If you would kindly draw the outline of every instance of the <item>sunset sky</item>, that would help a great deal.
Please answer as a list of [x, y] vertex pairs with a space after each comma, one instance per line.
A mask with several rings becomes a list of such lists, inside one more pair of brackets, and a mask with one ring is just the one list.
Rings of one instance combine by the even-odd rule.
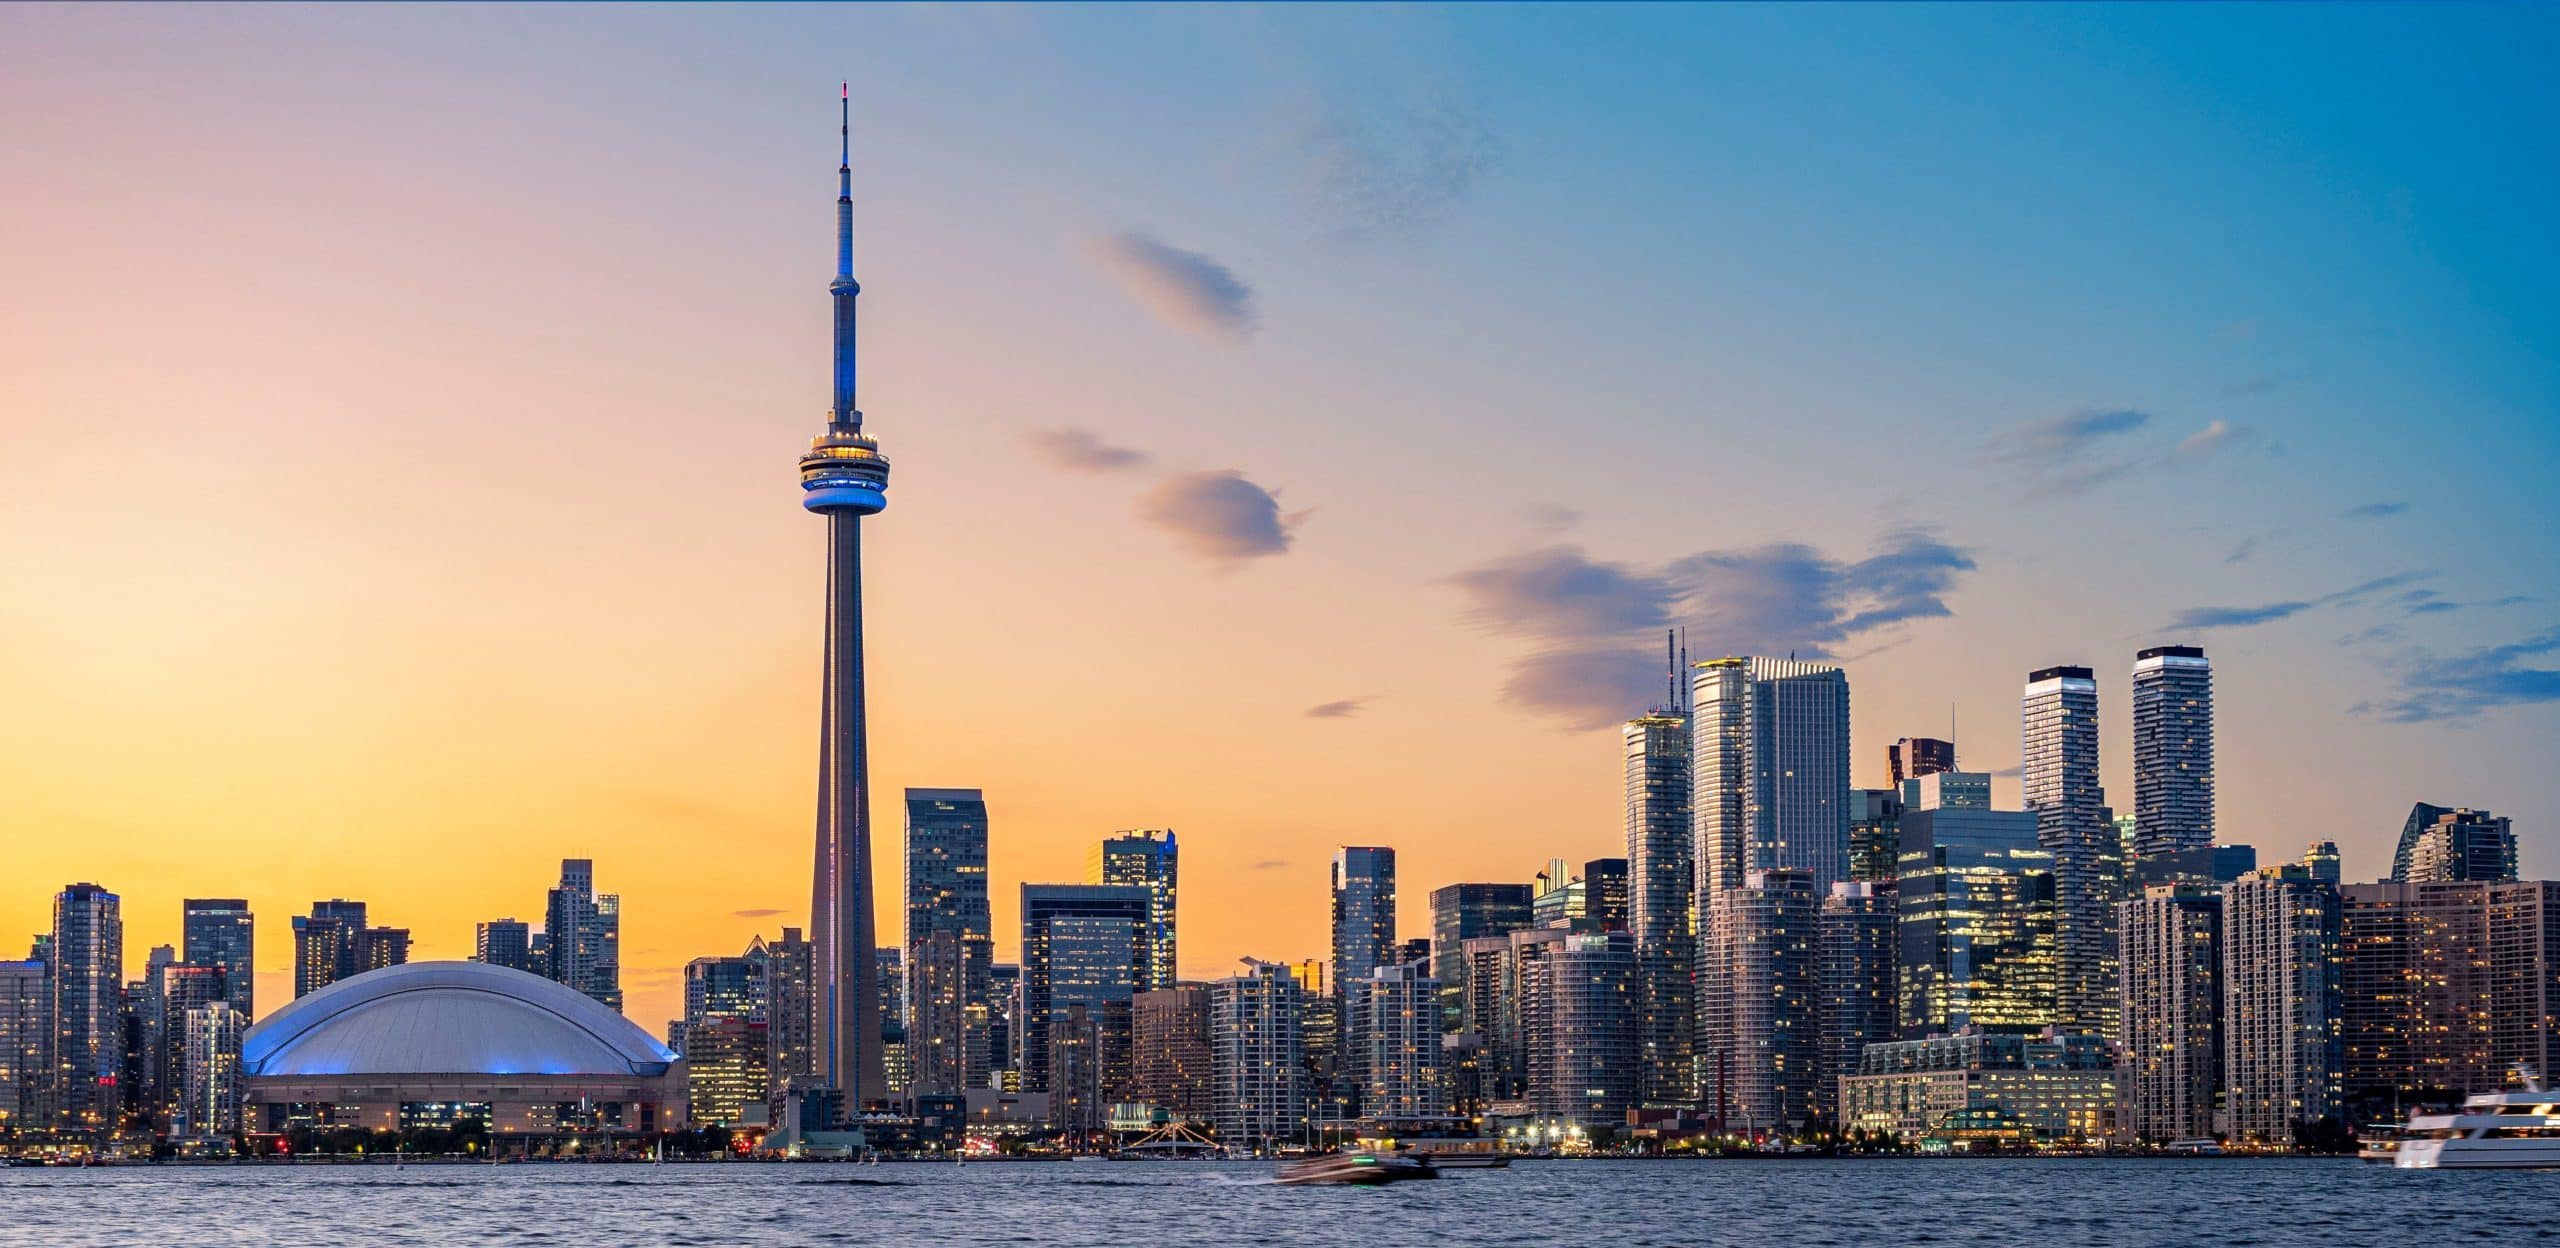
[[2482, 805], [2515, 816], [2528, 877], [2558, 872], [2542, 790], [2560, 750], [2560, 119], [2547, 87], [2560, 12], [2544, 6], [1922, 8], [0, 8], [0, 842], [0, 956], [15, 956], [64, 882], [93, 879], [123, 895], [130, 967], [175, 935], [181, 897], [247, 895], [259, 912], [263, 1005], [289, 996], [289, 916], [341, 895], [414, 932], [418, 958], [466, 956], [477, 920], [536, 919], [562, 856], [589, 857], [624, 904], [627, 1012], [652, 1032], [680, 1008], [680, 966], [807, 918], [824, 526], [799, 508], [793, 461], [824, 419], [838, 81], [851, 79], [865, 413], [896, 466], [887, 513], [866, 527], [881, 933], [896, 940], [902, 787], [981, 786], [991, 803], [999, 957], [1014, 956], [1018, 882], [1079, 879], [1088, 844], [1113, 828], [1172, 826], [1182, 838], [1184, 972], [1325, 953], [1326, 859], [1343, 843], [1397, 847], [1406, 935], [1427, 932], [1430, 888], [1624, 852], [1617, 721], [1659, 697], [1661, 628], [1685, 624], [1696, 652], [1831, 655], [1850, 671], [1858, 784], [1881, 785], [1886, 742], [1954, 727], [1962, 760], [2015, 802], [2019, 687], [2032, 667], [2085, 662], [2099, 673], [2109, 796], [2130, 809], [2127, 672], [2143, 645], [2202, 643], [2216, 664], [2221, 836], [2277, 857], [2334, 838], [2354, 879], [2379, 876], [2410, 802]]

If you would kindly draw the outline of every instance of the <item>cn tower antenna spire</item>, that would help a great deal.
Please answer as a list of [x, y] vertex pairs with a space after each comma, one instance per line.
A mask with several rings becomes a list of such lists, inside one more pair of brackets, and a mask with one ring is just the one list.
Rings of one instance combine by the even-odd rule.
[[849, 152], [849, 81], [840, 87], [840, 138], [839, 197], [837, 204], [838, 265], [830, 290], [835, 305], [834, 328], [834, 381], [829, 423], [860, 429], [861, 417], [856, 405], [856, 329], [855, 300], [861, 290], [853, 275], [852, 229]]

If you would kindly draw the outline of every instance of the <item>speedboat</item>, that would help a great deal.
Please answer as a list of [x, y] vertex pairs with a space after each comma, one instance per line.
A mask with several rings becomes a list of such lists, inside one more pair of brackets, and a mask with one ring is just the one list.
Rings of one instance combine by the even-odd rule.
[[1369, 1186], [1407, 1180], [1437, 1178], [1437, 1172], [1429, 1161], [1406, 1156], [1358, 1151], [1322, 1155], [1284, 1163], [1275, 1181], [1283, 1185], [1352, 1185]]
[[2529, 1168], [2560, 1167], [2560, 1095], [2546, 1089], [2543, 1080], [2527, 1069], [2517, 1067], [2523, 1088], [2471, 1095], [2455, 1113], [2412, 1115], [2392, 1156], [2397, 1168]]

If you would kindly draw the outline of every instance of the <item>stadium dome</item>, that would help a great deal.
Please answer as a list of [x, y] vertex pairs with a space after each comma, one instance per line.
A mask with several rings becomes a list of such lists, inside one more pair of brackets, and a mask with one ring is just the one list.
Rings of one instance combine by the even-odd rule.
[[251, 1077], [286, 1078], [403, 1075], [596, 1075], [651, 1078], [666, 1075], [676, 1056], [618, 1013], [573, 989], [524, 971], [478, 962], [449, 961], [405, 964], [356, 975], [302, 997], [253, 1027], [242, 1040], [243, 1072]]

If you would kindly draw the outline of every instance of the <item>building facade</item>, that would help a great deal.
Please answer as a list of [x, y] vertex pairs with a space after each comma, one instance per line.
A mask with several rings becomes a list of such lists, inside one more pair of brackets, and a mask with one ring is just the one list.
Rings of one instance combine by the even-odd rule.
[[1888, 746], [1888, 771], [1890, 784], [1897, 790], [1905, 780], [1957, 769], [1955, 745], [1952, 741], [1929, 738], [1905, 737]]
[[1205, 983], [1178, 983], [1168, 987], [1139, 991], [1132, 1001], [1132, 1100], [1159, 1107], [1182, 1119], [1206, 1119], [1212, 1115], [1212, 1065], [1210, 1030], [1210, 990]]
[[1883, 1133], [1910, 1143], [1935, 1138], [1955, 1144], [1985, 1134], [2033, 1143], [2085, 1145], [2103, 1143], [2114, 1136], [2119, 1090], [2111, 1042], [2102, 1037], [2051, 1032], [2036, 1036], [1973, 1031], [1876, 1045], [1867, 1049], [1856, 1072], [1840, 1079], [1841, 1127]]
[[119, 896], [92, 883], [75, 883], [57, 893], [49, 955], [48, 1016], [52, 1025], [50, 1111], [56, 1129], [95, 1132], [113, 1131], [125, 1106], [122, 1099], [126, 1022], [122, 953], [124, 939]]
[[2392, 879], [2409, 882], [2472, 881], [2500, 882], [2517, 880], [2517, 847], [2510, 820], [2484, 811], [2417, 803], [2408, 817], [2396, 848]]
[[1332, 972], [1337, 988], [1345, 981], [1365, 978], [1378, 966], [1392, 964], [1396, 943], [1396, 857], [1391, 847], [1344, 847], [1335, 854], [1331, 867], [1332, 935]]
[[2138, 653], [2131, 678], [2135, 849], [2140, 856], [2208, 847], [2214, 842], [2215, 762], [2211, 665], [2200, 647], [2172, 645], [2147, 648]]
[[1692, 1097], [1693, 967], [1696, 937], [1689, 920], [1694, 888], [1689, 731], [1686, 716], [1657, 712], [1626, 722], [1623, 732], [1629, 906], [1628, 925], [1637, 962], [1641, 1030], [1638, 1059], [1639, 1097], [1646, 1103], [1684, 1103]]
[[1440, 986], [1443, 1029], [1449, 1031], [1460, 1030], [1465, 1016], [1465, 995], [1470, 964], [1464, 951], [1468, 942], [1481, 938], [1502, 938], [1532, 925], [1533, 891], [1528, 884], [1461, 883], [1444, 886], [1429, 894], [1434, 920], [1433, 941], [1433, 977]]
[[211, 968], [219, 978], [219, 996], [246, 1017], [255, 1019], [255, 918], [244, 899], [185, 899], [182, 904], [181, 960], [190, 965]]
[[[1108, 1028], [1116, 1021], [1121, 1031], [1103, 1038], [1105, 1067], [1125, 1071], [1130, 1002], [1147, 967], [1152, 896], [1144, 886], [1024, 884], [1021, 891], [1023, 1008], [1020, 1023], [1020, 1075], [1025, 1091], [1046, 1091], [1051, 1064], [1049, 1051], [1051, 1028], [1072, 1006], [1083, 1005], [1098, 1024]], [[1117, 1006], [1116, 1016], [1104, 1007]]]
[[1586, 1131], [1620, 1126], [1638, 1101], [1636, 1059], [1639, 1043], [1637, 981], [1632, 941], [1626, 932], [1551, 930], [1514, 935], [1516, 1029], [1523, 1052], [1527, 1096], [1532, 1114], [1545, 1123], [1574, 1125]]
[[987, 1028], [991, 1007], [993, 947], [989, 883], [989, 815], [980, 789], [906, 789], [905, 1018], [915, 1093], [948, 1096], [985, 1083], [990, 1060]]
[[618, 1012], [623, 1008], [619, 974], [619, 896], [595, 892], [593, 862], [586, 859], [563, 859], [559, 884], [548, 893], [546, 912], [550, 977]]
[[1177, 909], [1179, 872], [1178, 846], [1173, 830], [1122, 830], [1105, 838], [1092, 850], [1087, 883], [1143, 886], [1150, 891], [1151, 907], [1148, 925], [1149, 955], [1142, 988], [1168, 987], [1179, 978]]
[[1861, 880], [1837, 882], [1823, 899], [1818, 930], [1820, 1041], [1821, 1068], [1812, 1085], [1812, 1110], [1817, 1117], [1838, 1122], [1837, 1083], [1839, 1076], [1856, 1071], [1866, 1045], [1891, 1041], [1898, 1036], [1897, 972], [1899, 955], [1899, 906], [1894, 885]]
[[1305, 1140], [1308, 1126], [1307, 1077], [1303, 1045], [1303, 995], [1286, 965], [1252, 962], [1242, 974], [1209, 984], [1213, 1122], [1221, 1144], [1237, 1152], [1260, 1153]]
[[2213, 1136], [2223, 1068], [2221, 1013], [2222, 1005], [2221, 896], [2218, 889], [2196, 884], [2163, 884], [2121, 903], [2119, 925], [2122, 968], [2119, 1047], [2126, 1092], [2123, 1132], [2134, 1140], [2162, 1142]]
[[1701, 985], [1700, 999], [1717, 1001], [1716, 1025], [1702, 1030], [1700, 1050], [1710, 1104], [1729, 1126], [1748, 1131], [1782, 1131], [1804, 1122], [1814, 1110], [1822, 1063], [1822, 1020], [1819, 948], [1821, 899], [1810, 873], [1796, 869], [1747, 872], [1741, 886], [1723, 892], [1709, 924], [1716, 956], [1702, 960], [1718, 971], [1721, 982]]
[[2022, 792], [2026, 809], [2037, 817], [2039, 843], [2053, 859], [2056, 924], [2056, 1010], [2058, 1026], [2106, 1036], [2115, 1035], [2116, 991], [2114, 922], [2123, 879], [2123, 855], [2099, 779], [2098, 695], [2092, 672], [2087, 667], [2061, 666], [2031, 672], [2022, 697]]
[[2339, 1032], [2341, 916], [2338, 892], [2297, 866], [2264, 869], [2226, 887], [2223, 896], [2223, 1085], [2229, 1132], [2236, 1141], [2290, 1146], [2298, 1126], [2342, 1114], [2343, 1059]]
[[[2038, 1033], [2055, 1023], [2055, 896], [2052, 856], [2041, 846], [2034, 814], [1990, 809], [1973, 801], [1973, 785], [1933, 783], [1969, 777], [1969, 773], [1946, 773], [1906, 784], [1920, 804], [1905, 810], [1900, 834], [1898, 1016], [1903, 1039], [1955, 1033], [1970, 1027], [2013, 1033]], [[1986, 794], [1988, 776], [1971, 774]], [[1960, 805], [1930, 804], [1951, 795]]]
[[1354, 1083], [1355, 1113], [1374, 1118], [1433, 1117], [1445, 1112], [1440, 1073], [1441, 1037], [1437, 983], [1423, 964], [1406, 963], [1376, 968], [1366, 979], [1347, 984], [1344, 998], [1352, 1043], [1342, 1067]]

